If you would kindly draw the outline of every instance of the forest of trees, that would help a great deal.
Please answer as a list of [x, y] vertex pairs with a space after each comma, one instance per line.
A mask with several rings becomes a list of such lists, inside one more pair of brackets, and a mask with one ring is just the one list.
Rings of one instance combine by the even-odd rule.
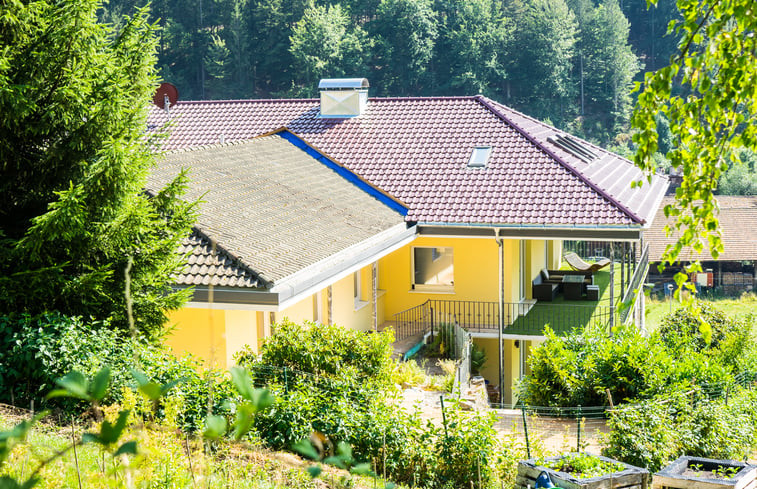
[[[183, 100], [317, 96], [317, 80], [326, 77], [368, 77], [372, 96], [471, 95], [480, 93], [602, 144], [612, 144], [617, 135], [625, 133], [630, 108], [632, 80], [643, 72], [664, 66], [676, 48], [675, 36], [665, 36], [668, 23], [677, 13], [674, 0], [659, 0], [657, 7], [647, 8], [646, 0], [180, 0], [153, 0], [152, 19], [162, 27], [158, 49], [159, 69], [163, 79], [177, 85]], [[101, 15], [104, 21], [116, 23], [145, 0], [111, 0]]]

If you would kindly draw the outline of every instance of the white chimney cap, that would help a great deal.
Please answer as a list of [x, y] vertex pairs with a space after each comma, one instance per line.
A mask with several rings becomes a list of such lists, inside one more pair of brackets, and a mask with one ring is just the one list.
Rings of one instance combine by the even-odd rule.
[[367, 78], [339, 78], [335, 79], [321, 79], [318, 88], [322, 90], [333, 90], [356, 89], [365, 89], [369, 88], [369, 83]]

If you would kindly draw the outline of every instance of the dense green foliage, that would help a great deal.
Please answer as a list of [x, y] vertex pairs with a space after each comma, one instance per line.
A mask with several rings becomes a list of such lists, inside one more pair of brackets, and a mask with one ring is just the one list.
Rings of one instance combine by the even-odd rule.
[[[589, 328], [580, 333], [565, 337], [559, 337], [547, 330], [547, 340], [532, 350], [529, 360], [531, 374], [524, 379], [520, 387], [521, 399], [528, 404], [540, 406], [600, 406], [608, 404], [605, 390], [609, 389], [616, 403], [649, 399], [665, 393], [686, 391], [693, 389], [712, 395], [719, 395], [740, 379], [753, 376], [757, 371], [754, 360], [757, 356], [751, 337], [753, 326], [753, 318], [735, 319], [726, 317], [722, 312], [710, 306], [702, 305], [700, 314], [696, 315], [687, 309], [681, 309], [666, 319], [659, 331], [649, 336], [642, 335], [633, 327], [618, 327], [611, 337], [603, 331], [595, 331]], [[707, 321], [712, 327], [712, 334], [701, 332], [700, 319]]]
[[712, 400], [695, 395], [678, 394], [661, 396], [640, 404], [627, 405], [611, 411], [608, 423], [611, 430], [607, 440], [608, 446], [603, 453], [608, 456], [655, 471], [682, 455], [698, 456], [720, 459], [743, 459], [749, 456], [757, 446], [757, 393], [753, 390], [737, 390], [729, 396]]
[[[669, 65], [646, 75], [631, 123], [637, 130], [634, 139], [638, 146], [635, 164], [648, 171], [653, 171], [656, 166], [653, 156], [658, 149], [657, 118], [661, 113], [668, 120], [673, 144], [667, 155], [673, 168], [681, 171], [682, 183], [676, 194], [676, 202], [665, 207], [665, 215], [676, 217], [673, 228], [680, 230], [678, 241], [668, 246], [664, 259], [672, 264], [682, 249], [689, 246], [700, 252], [706, 247], [715, 259], [722, 250], [719, 236], [716, 203], [713, 194], [722, 176], [734, 161], [736, 153], [742, 149], [757, 150], [757, 126], [753, 122], [757, 112], [757, 58], [753, 55], [757, 47], [757, 7], [752, 0], [679, 0], [677, 4], [682, 17], [668, 29], [681, 35], [680, 52], [671, 58]], [[681, 273], [677, 278], [681, 283], [686, 277]]]
[[[469, 95], [480, 93], [554, 123], [605, 142], [626, 128], [630, 107], [630, 82], [647, 60], [666, 60], [675, 45], [675, 36], [661, 39], [668, 21], [676, 15], [672, 0], [665, 0], [665, 6], [647, 10], [644, 1], [603, 0], [599, 2], [521, 0], [219, 0], [213, 2], [162, 0], [153, 2], [153, 17], [162, 28], [157, 57], [162, 78], [178, 86], [182, 99], [253, 98], [315, 96], [319, 77], [368, 77], [372, 96]], [[141, 3], [134, 0], [111, 0], [101, 12], [101, 18], [112, 23]]]
[[394, 405], [389, 376], [394, 367], [391, 357], [391, 333], [367, 333], [348, 330], [339, 326], [308, 323], [301, 325], [285, 322], [275, 325], [273, 335], [264, 343], [261, 355], [257, 357], [246, 351], [236, 359], [248, 368], [256, 385], [269, 385], [276, 400], [270, 409], [256, 417], [254, 427], [261, 441], [273, 449], [289, 449], [298, 441], [309, 438], [314, 432], [322, 434], [334, 445], [344, 441], [351, 446], [356, 459], [372, 461], [380, 474], [385, 471], [390, 480], [426, 487], [460, 487], [480, 477], [485, 488], [500, 477], [511, 474], [516, 460], [516, 451], [510, 447], [505, 452], [492, 428], [496, 419], [491, 416], [463, 413], [454, 404], [446, 406], [446, 430], [422, 419], [418, 412], [409, 414]]
[[55, 312], [34, 317], [27, 315], [0, 316], [0, 402], [28, 407], [33, 403], [38, 408], [56, 408], [68, 412], [77, 412], [87, 406], [79, 401], [67, 399], [44, 399], [54, 387], [57, 379], [74, 370], [91, 377], [106, 366], [111, 370], [111, 387], [103, 403], [122, 402], [124, 393], [135, 385], [131, 369], [140, 370], [156, 382], [163, 384], [175, 380], [182, 380], [171, 392], [170, 396], [180, 407], [176, 415], [179, 426], [191, 430], [197, 430], [208, 412], [208, 401], [212, 399], [212, 412], [229, 414], [229, 407], [226, 402], [231, 396], [232, 388], [229, 380], [222, 372], [211, 369], [201, 369], [199, 363], [189, 358], [178, 359], [160, 347], [124, 337], [106, 321], [85, 321], [77, 317], [67, 317]]
[[131, 279], [130, 293], [137, 330], [150, 337], [158, 337], [166, 320], [165, 310], [180, 307], [186, 294], [170, 293], [171, 275], [181, 263], [175, 249], [193, 221], [192, 205], [178, 199], [184, 181], [182, 176], [154, 196], [143, 193], [146, 173], [154, 161], [149, 142], [143, 137], [147, 106], [156, 86], [155, 30], [142, 9], [116, 29], [97, 23], [98, 0], [70, 0], [59, 2], [4, 2], [0, 16], [0, 239], [5, 251], [0, 258], [0, 313], [40, 313], [54, 310], [109, 321], [115, 327], [128, 329], [125, 285], [127, 268]]
[[348, 379], [357, 384], [365, 384], [385, 388], [389, 382], [393, 366], [391, 358], [394, 338], [391, 333], [374, 334], [353, 330], [336, 325], [325, 325], [306, 321], [302, 325], [286, 320], [276, 324], [274, 334], [266, 339], [259, 357], [255, 356], [248, 347], [236, 355], [235, 360], [238, 364], [254, 369], [255, 363], [266, 366], [273, 366], [324, 378], [341, 379]]
[[[757, 391], [741, 387], [752, 384], [757, 374], [757, 349], [752, 341], [753, 317], [732, 319], [711, 305], [700, 303], [698, 311], [683, 307], [665, 318], [658, 330], [649, 336], [643, 336], [634, 328], [617, 328], [610, 337], [604, 332], [587, 331], [561, 339], [549, 331], [546, 341], [533, 350], [529, 363], [532, 372], [521, 385], [521, 395], [526, 403], [546, 406], [607, 405], [605, 390], [609, 389], [617, 407], [609, 411], [607, 445], [604, 455], [632, 464], [656, 470], [683, 454], [716, 458], [741, 459], [757, 447]], [[701, 320], [709, 324], [709, 328], [700, 328]]]

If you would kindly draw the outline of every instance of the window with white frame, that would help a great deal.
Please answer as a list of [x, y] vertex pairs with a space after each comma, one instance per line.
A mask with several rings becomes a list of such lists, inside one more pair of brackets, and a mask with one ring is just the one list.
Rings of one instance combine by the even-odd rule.
[[353, 273], [353, 282], [354, 302], [354, 306], [355, 310], [360, 309], [369, 303], [363, 300], [362, 282], [362, 278], [361, 271], [357, 271]]
[[413, 264], [413, 282], [412, 286], [413, 290], [435, 292], [452, 292], [454, 289], [454, 274], [453, 251], [452, 247], [414, 247], [412, 252]]

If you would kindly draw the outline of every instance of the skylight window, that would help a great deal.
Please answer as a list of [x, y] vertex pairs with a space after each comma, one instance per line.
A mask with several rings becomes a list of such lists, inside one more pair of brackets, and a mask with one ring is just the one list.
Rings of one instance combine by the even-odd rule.
[[473, 148], [468, 164], [468, 168], [485, 168], [492, 150], [492, 146], [477, 146]]

